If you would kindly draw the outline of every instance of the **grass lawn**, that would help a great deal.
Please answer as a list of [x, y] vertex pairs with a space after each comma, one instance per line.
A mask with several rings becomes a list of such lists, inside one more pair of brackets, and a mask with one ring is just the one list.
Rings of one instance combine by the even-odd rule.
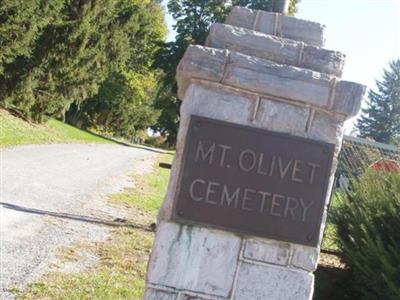
[[74, 142], [85, 143], [113, 143], [111, 140], [105, 139], [90, 133], [76, 128], [72, 126], [57, 120], [51, 119], [44, 124], [32, 124], [12, 115], [5, 110], [0, 109], [0, 147], [9, 146], [28, 144], [68, 143]]
[[335, 226], [329, 222], [329, 219], [328, 222], [327, 222], [324, 234], [324, 237], [322, 245], [322, 249], [328, 250], [331, 251], [338, 251], [339, 249], [337, 243], [337, 235]]
[[112, 240], [94, 245], [88, 245], [84, 249], [94, 252], [100, 259], [97, 265], [90, 269], [77, 273], [60, 273], [54, 272], [47, 275], [40, 281], [29, 286], [28, 291], [19, 295], [16, 299], [50, 299], [54, 300], [61, 299], [65, 300], [98, 299], [110, 300], [127, 299], [142, 299], [145, 284], [146, 264], [151, 248], [153, 241], [153, 233], [144, 231], [140, 232], [135, 229], [121, 229], [115, 230]]
[[[85, 245], [83, 250], [93, 252], [99, 259], [98, 263], [91, 268], [77, 273], [68, 273], [54, 272], [47, 275], [38, 282], [30, 285], [27, 291], [17, 292], [17, 299], [33, 299], [72, 300], [91, 299], [114, 300], [132, 299], [137, 300], [142, 299], [144, 291], [147, 260], [150, 253], [155, 233], [139, 229], [123, 228], [116, 228], [111, 239], [103, 242]], [[132, 208], [141, 212], [147, 217], [146, 224], [154, 222], [156, 213], [159, 208], [166, 193], [169, 175], [169, 170], [158, 168], [158, 162], [172, 162], [172, 154], [161, 155], [152, 173], [139, 177], [134, 177], [136, 187], [111, 196], [109, 200], [116, 204], [120, 203], [126, 209]], [[62, 256], [66, 262], [76, 259], [76, 255], [70, 254], [79, 252], [80, 245], [68, 249], [68, 255]]]
[[[339, 251], [337, 231], [336, 233], [336, 227], [331, 222], [329, 218], [329, 214], [328, 212], [328, 217], [324, 234], [324, 238], [322, 246], [322, 249], [333, 251]], [[336, 191], [334, 191], [334, 193], [331, 199], [331, 206], [329, 210], [329, 212], [341, 206], [341, 196], [340, 192]]]
[[[134, 180], [137, 186], [136, 188], [127, 189], [122, 193], [112, 195], [111, 199], [116, 202], [122, 203], [133, 206], [144, 212], [151, 214], [152, 216], [156, 216], [166, 192], [166, 190], [170, 174], [170, 170], [156, 167], [158, 168], [154, 173], [147, 176], [135, 176]], [[160, 162], [171, 163], [173, 158], [171, 154], [162, 155]], [[140, 192], [137, 191], [138, 187], [143, 190]]]

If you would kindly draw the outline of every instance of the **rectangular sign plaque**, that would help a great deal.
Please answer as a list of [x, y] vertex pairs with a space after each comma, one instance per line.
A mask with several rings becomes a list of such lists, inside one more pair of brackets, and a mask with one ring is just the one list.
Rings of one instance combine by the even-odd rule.
[[174, 206], [173, 220], [183, 223], [199, 224], [240, 233], [311, 246], [317, 246], [335, 145], [269, 131], [196, 116], [192, 116], [190, 122], [183, 153], [183, 161]]

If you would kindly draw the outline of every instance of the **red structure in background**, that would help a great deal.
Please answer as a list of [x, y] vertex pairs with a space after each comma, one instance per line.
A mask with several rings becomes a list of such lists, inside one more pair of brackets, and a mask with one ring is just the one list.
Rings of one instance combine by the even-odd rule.
[[377, 171], [394, 172], [400, 172], [400, 164], [398, 161], [386, 159], [380, 159], [371, 165], [371, 168], [373, 168]]

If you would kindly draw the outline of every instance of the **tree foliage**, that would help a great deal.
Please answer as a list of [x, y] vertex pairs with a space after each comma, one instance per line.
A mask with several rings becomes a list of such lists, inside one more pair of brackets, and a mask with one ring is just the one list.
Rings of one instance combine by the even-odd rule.
[[354, 294], [351, 299], [399, 299], [400, 291], [400, 234], [399, 230], [400, 224], [400, 173], [377, 172], [369, 171], [353, 184], [353, 192], [343, 195], [338, 200], [331, 213], [331, 219], [337, 229], [338, 237], [338, 244], [340, 248], [342, 258], [350, 270], [352, 279], [348, 284]]
[[13, 63], [17, 57], [29, 57], [32, 53], [33, 46], [45, 27], [55, 22], [58, 15], [63, 7], [64, 1], [29, 0], [25, 1], [3, 0], [0, 4], [0, 39], [1, 43], [0, 58], [0, 75], [4, 74], [4, 65]]
[[[165, 44], [163, 48], [159, 51], [155, 65], [164, 71], [164, 76], [155, 103], [155, 107], [161, 111], [159, 118], [154, 128], [163, 134], [168, 136], [168, 141], [173, 144], [176, 139], [177, 131], [179, 124], [179, 112], [180, 102], [177, 97], [177, 86], [175, 78], [177, 65], [183, 56], [186, 49], [190, 44], [204, 44], [210, 25], [215, 22], [222, 22], [229, 13], [233, 6], [241, 6], [256, 9], [271, 11], [273, 3], [273, 0], [234, 0], [230, 1], [222, 0], [212, 0], [208, 1], [202, 0], [169, 0], [168, 5], [168, 11], [176, 21], [174, 28], [176, 32], [175, 41]], [[289, 14], [295, 14], [297, 0], [291, 0]]]
[[158, 116], [158, 112], [153, 107], [153, 100], [157, 86], [157, 75], [153, 72], [148, 72], [143, 74], [134, 72], [126, 73], [114, 73], [109, 76], [101, 86], [98, 93], [94, 97], [83, 103], [79, 109], [75, 106], [73, 106], [69, 115], [71, 116], [70, 122], [74, 123], [80, 127], [87, 128], [93, 128], [100, 132], [110, 133], [114, 135], [129, 137], [141, 130], [145, 130], [150, 124], [154, 124]]
[[113, 70], [101, 85], [98, 93], [83, 103], [74, 103], [67, 115], [68, 121], [76, 125], [91, 127], [123, 136], [130, 136], [139, 130], [142, 130], [155, 123], [158, 113], [153, 106], [153, 101], [158, 87], [159, 71], [152, 68], [159, 45], [163, 42], [166, 35], [166, 29], [164, 21], [164, 12], [159, 3], [148, 1], [142, 1], [134, 15], [138, 18], [134, 21], [138, 26], [135, 31], [131, 30], [122, 34], [126, 36], [120, 41], [129, 40], [129, 57], [117, 68]]
[[373, 138], [375, 141], [387, 143], [391, 142], [400, 136], [400, 59], [392, 61], [389, 65], [389, 69], [383, 71], [383, 81], [376, 81], [377, 91], [370, 90], [368, 95], [369, 99], [368, 107], [362, 110], [363, 114], [356, 125], [361, 137], [366, 137]]
[[111, 74], [132, 71], [146, 74], [146, 70], [152, 63], [152, 58], [157, 48], [155, 44], [164, 38], [166, 30], [159, 1], [148, 0], [29, 0], [25, 1], [15, 0], [7, 0], [0, 3], [0, 45], [0, 101], [2, 106], [18, 110], [26, 116], [38, 121], [47, 116], [63, 116], [73, 102], [76, 108], [97, 94], [101, 85]]

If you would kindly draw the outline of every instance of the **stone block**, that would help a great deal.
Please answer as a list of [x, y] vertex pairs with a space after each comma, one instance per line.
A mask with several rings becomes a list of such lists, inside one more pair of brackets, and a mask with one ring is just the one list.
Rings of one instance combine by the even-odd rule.
[[228, 298], [224, 297], [219, 297], [204, 295], [198, 295], [186, 294], [182, 294], [181, 298], [178, 300], [229, 300], [229, 296]]
[[209, 80], [218, 82], [221, 81], [224, 73], [225, 64], [227, 55], [226, 51], [199, 46], [190, 46], [186, 51], [184, 57], [180, 62], [177, 69], [178, 95], [180, 99], [184, 99], [184, 92], [186, 91], [188, 83], [191, 78], [204, 78]]
[[206, 46], [221, 49], [228, 49], [232, 51], [239, 52], [248, 55], [266, 59], [283, 64], [291, 65], [313, 70], [324, 73], [332, 74], [337, 76], [341, 76], [344, 64], [345, 56], [339, 52], [324, 49], [312, 46], [307, 46], [300, 42], [261, 33], [251, 30], [224, 24], [213, 24], [210, 29], [210, 32], [207, 39]]
[[262, 11], [251, 10], [240, 7], [234, 7], [231, 12], [226, 21], [226, 23], [234, 26], [250, 29], [264, 33], [278, 36], [304, 42], [308, 44], [320, 47], [324, 46], [324, 26], [318, 23], [287, 16], [279, 14]]
[[366, 90], [366, 86], [357, 83], [346, 81], [340, 81], [337, 85], [335, 91], [335, 95], [332, 109], [337, 112], [342, 113], [349, 117], [354, 116], [357, 114], [360, 108], [362, 99], [364, 98]]
[[292, 252], [293, 250], [292, 257], [290, 263], [290, 265], [296, 268], [299, 268], [310, 272], [314, 272], [317, 268], [320, 249], [319, 248], [303, 246], [304, 245], [299, 245], [295, 244], [297, 245], [292, 245]]
[[290, 244], [282, 242], [277, 242], [266, 240], [252, 238], [248, 238], [245, 243], [245, 249], [244, 247], [243, 258], [272, 264], [281, 265], [287, 265], [288, 263], [290, 251]]
[[320, 111], [316, 111], [312, 120], [308, 133], [308, 137], [318, 140], [326, 142], [335, 144], [337, 146], [336, 153], [339, 151], [344, 130], [344, 117], [327, 113]]
[[337, 51], [328, 50], [313, 46], [308, 46], [304, 46], [298, 66], [320, 72], [334, 75], [341, 78], [343, 70], [346, 56], [342, 53]]
[[254, 111], [256, 105], [257, 97], [254, 95], [243, 93], [234, 89], [231, 89], [220, 84], [201, 82], [191, 84], [181, 107], [181, 115], [184, 119], [184, 125], [188, 125], [188, 117], [193, 114], [219, 120], [246, 125], [250, 124]]
[[254, 23], [256, 17], [257, 11], [242, 7], [234, 7], [231, 11], [226, 20], [224, 21], [228, 24], [231, 24], [240, 27], [244, 28], [253, 29]]
[[264, 14], [263, 11], [259, 10], [255, 10], [256, 14], [256, 16], [254, 20], [253, 28], [252, 29], [263, 33], [280, 37], [282, 37], [281, 25], [281, 21], [280, 14], [276, 13], [268, 13]]
[[312, 274], [302, 271], [297, 271], [286, 268], [258, 265], [254, 265], [247, 263], [242, 263], [239, 272], [239, 274], [235, 291], [235, 300], [264, 299], [284, 300], [305, 299], [311, 299], [313, 291], [313, 285], [314, 277]]
[[305, 136], [307, 121], [311, 111], [305, 107], [292, 105], [284, 102], [280, 102], [265, 98], [261, 98], [261, 99], [254, 123], [259, 127], [267, 129], [299, 136]]
[[326, 106], [329, 101], [331, 87], [330, 86], [330, 76], [312, 71], [275, 63], [267, 60], [249, 56], [234, 52], [231, 52], [222, 83], [262, 94], [266, 94], [319, 106]]
[[181, 225], [170, 222], [165, 222], [159, 225], [155, 242], [148, 266], [148, 283], [155, 285], [174, 287], [175, 289], [208, 294], [215, 296], [226, 297], [230, 294], [234, 277], [241, 244], [241, 239], [235, 235], [220, 231], [201, 227]]
[[[320, 47], [323, 47], [325, 42], [324, 37], [325, 26], [318, 23], [307, 20], [297, 18], [289, 16], [282, 16], [281, 14], [282, 19], [281, 23], [281, 27], [282, 37], [302, 41], [308, 44]], [[271, 13], [263, 13], [266, 15]], [[263, 17], [259, 18], [262, 20]]]
[[288, 40], [247, 29], [224, 24], [213, 24], [210, 29], [210, 31], [206, 42], [206, 46], [221, 49], [228, 49], [232, 51], [239, 52], [248, 55], [267, 59], [276, 62], [291, 65], [297, 65], [298, 62], [299, 48], [300, 43], [292, 40]]
[[143, 300], [177, 300], [178, 298], [178, 294], [174, 292], [164, 291], [148, 287], [146, 290]]

